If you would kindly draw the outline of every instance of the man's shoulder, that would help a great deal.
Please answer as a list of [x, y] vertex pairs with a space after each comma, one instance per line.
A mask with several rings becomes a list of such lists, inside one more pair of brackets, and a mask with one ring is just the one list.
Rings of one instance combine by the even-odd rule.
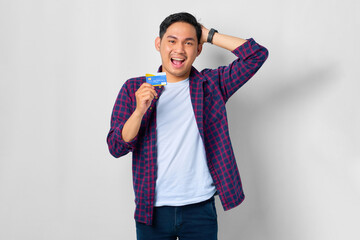
[[191, 73], [190, 78], [191, 80], [199, 83], [203, 83], [207, 84], [211, 83], [214, 79], [215, 78], [217, 78], [218, 72], [218, 68], [213, 69], [207, 68], [203, 69], [200, 71], [193, 67]]
[[134, 89], [136, 91], [141, 85], [141, 84], [145, 82], [146, 80], [145, 76], [141, 76], [137, 77], [134, 77], [129, 79], [125, 81], [122, 87], [122, 88], [126, 88], [126, 89], [130, 90]]
[[204, 69], [200, 71], [199, 71], [194, 67], [192, 67], [190, 75], [190, 79], [198, 81], [206, 81], [207, 76], [208, 77], [206, 73], [210, 70], [213, 70], [211, 69]]
[[126, 80], [124, 84], [129, 85], [136, 85], [140, 84], [140, 86], [143, 82], [147, 81], [146, 80], [145, 76], [140, 76], [138, 77], [134, 77], [127, 80]]

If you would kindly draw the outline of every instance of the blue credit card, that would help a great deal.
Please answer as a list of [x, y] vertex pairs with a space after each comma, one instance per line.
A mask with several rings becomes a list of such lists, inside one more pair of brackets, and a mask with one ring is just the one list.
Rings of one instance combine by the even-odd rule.
[[154, 86], [163, 86], [167, 84], [166, 73], [164, 72], [159, 72], [161, 73], [151, 74], [146, 74], [146, 82], [149, 83]]

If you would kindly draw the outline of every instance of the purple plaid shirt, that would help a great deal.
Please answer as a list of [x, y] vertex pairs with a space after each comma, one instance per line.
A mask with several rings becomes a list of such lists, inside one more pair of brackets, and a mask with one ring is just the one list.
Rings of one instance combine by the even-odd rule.
[[[208, 166], [224, 210], [228, 210], [237, 206], [245, 199], [240, 178], [229, 135], [225, 105], [228, 99], [248, 80], [253, 76], [266, 60], [268, 55], [267, 49], [256, 43], [252, 38], [248, 41], [233, 51], [238, 58], [229, 65], [213, 69], [205, 69], [200, 72], [192, 68], [189, 78], [191, 100], [196, 120], [205, 148]], [[130, 142], [123, 141], [121, 134], [124, 124], [136, 108], [136, 102], [135, 93], [141, 84], [145, 82], [145, 77], [131, 78], [122, 86], [114, 106], [111, 119], [111, 128], [107, 137], [107, 141], [110, 153], [117, 158], [132, 152], [133, 188], [134, 186], [136, 207], [134, 220], [151, 225], [152, 221], [157, 172], [156, 104], [157, 100], [155, 98], [143, 118], [139, 132], [135, 139]], [[156, 87], [156, 90], [160, 97], [163, 88]]]

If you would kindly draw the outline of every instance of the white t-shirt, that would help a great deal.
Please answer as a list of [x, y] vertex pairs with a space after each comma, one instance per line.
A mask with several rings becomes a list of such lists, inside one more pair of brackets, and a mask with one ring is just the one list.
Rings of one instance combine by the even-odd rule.
[[157, 178], [155, 192], [155, 206], [180, 206], [200, 202], [208, 199], [215, 194], [216, 189], [209, 171], [206, 160], [206, 155], [204, 145], [198, 129], [190, 97], [189, 79], [174, 83], [167, 83], [157, 103], [157, 113], [157, 159]]

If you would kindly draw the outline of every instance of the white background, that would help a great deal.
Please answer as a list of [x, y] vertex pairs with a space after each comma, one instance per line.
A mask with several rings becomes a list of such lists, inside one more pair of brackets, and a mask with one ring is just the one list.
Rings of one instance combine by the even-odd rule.
[[[181, 11], [191, 11], [205, 26], [217, 28], [220, 32], [245, 38], [253, 37], [257, 42], [267, 47], [270, 53], [268, 60], [255, 76], [231, 98], [227, 106], [232, 140], [246, 195], [244, 203], [232, 210], [224, 212], [218, 198], [219, 239], [265, 239], [269, 240], [360, 239], [360, 140], [359, 80], [360, 6], [359, 1], [322, 0], [228, 1], [183, 1], [47, 0], [0, 0], [0, 230], [0, 240], [41, 239], [95, 240], [136, 239], [133, 216], [134, 206], [131, 173], [131, 155], [115, 160], [108, 152], [106, 142], [112, 108], [119, 90], [126, 79], [156, 71], [160, 63], [160, 56], [153, 46], [159, 24], [169, 14]], [[194, 65], [199, 69], [229, 64], [234, 58], [232, 54], [215, 46], [206, 45]]]

